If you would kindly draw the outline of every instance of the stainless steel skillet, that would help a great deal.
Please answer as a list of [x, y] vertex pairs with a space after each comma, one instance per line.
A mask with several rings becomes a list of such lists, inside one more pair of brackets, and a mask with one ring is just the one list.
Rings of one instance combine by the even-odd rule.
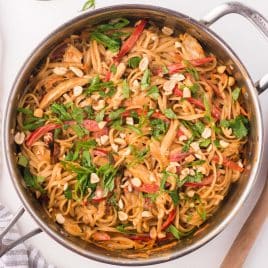
[[[263, 131], [263, 125], [258, 97], [258, 93], [263, 92], [268, 86], [268, 75], [254, 84], [243, 64], [238, 57], [226, 43], [208, 27], [226, 14], [235, 13], [242, 15], [252, 22], [258, 29], [268, 37], [268, 21], [258, 12], [239, 3], [231, 2], [220, 6], [210, 12], [203, 20], [199, 21], [177, 12], [156, 6], [136, 5], [124, 5], [108, 7], [85, 13], [69, 21], [57, 29], [41, 42], [39, 46], [34, 50], [21, 69], [16, 79], [10, 94], [4, 118], [4, 142], [3, 146], [10, 175], [16, 190], [25, 208], [21, 208], [7, 229], [0, 236], [0, 242], [6, 232], [26, 210], [33, 216], [39, 227], [24, 236], [19, 240], [10, 245], [4, 245], [0, 243], [0, 256], [19, 243], [34, 235], [43, 231], [64, 246], [88, 258], [107, 263], [121, 265], [146, 265], [160, 263], [183, 256], [201, 247], [217, 235], [224, 229], [239, 210], [252, 189], [258, 175], [262, 155]], [[247, 156], [248, 164], [239, 182], [232, 186], [228, 196], [223, 202], [215, 215], [209, 221], [209, 226], [190, 239], [184, 239], [175, 247], [161, 254], [153, 255], [146, 259], [129, 259], [123, 256], [118, 252], [109, 252], [74, 237], [69, 236], [61, 230], [59, 226], [48, 218], [40, 205], [27, 189], [21, 183], [22, 177], [16, 165], [15, 157], [16, 147], [13, 141], [12, 131], [15, 127], [15, 118], [18, 101], [23, 93], [30, 74], [35, 67], [48, 53], [53, 47], [65, 37], [88, 25], [94, 25], [116, 17], [126, 17], [132, 19], [146, 18], [161, 26], [165, 25], [174, 28], [178, 31], [187, 31], [198, 39], [206, 49], [214, 54], [226, 64], [233, 64], [235, 77], [240, 84], [246, 87], [245, 101], [247, 108], [251, 115], [251, 129]]]

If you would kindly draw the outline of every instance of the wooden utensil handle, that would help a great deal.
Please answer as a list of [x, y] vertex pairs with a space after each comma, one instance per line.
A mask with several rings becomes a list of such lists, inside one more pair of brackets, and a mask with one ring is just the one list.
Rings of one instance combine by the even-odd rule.
[[267, 216], [268, 206], [268, 183], [266, 182], [265, 186], [259, 199], [255, 207], [243, 226], [238, 235], [227, 254], [222, 263], [220, 268], [241, 268], [245, 260], [248, 255], [251, 248], [254, 243], [261, 228]]

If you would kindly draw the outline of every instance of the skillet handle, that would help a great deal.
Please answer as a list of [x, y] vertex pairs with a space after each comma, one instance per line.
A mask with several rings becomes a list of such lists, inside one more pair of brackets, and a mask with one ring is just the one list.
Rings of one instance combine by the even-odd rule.
[[18, 239], [8, 244], [4, 244], [4, 242], [3, 241], [5, 236], [12, 227], [18, 221], [25, 211], [25, 210], [22, 206], [17, 212], [10, 222], [6, 227], [0, 234], [0, 257], [1, 257], [7, 252], [15, 247], [19, 244], [22, 243], [33, 236], [42, 232], [43, 231], [39, 228], [37, 228], [22, 236]]
[[[268, 21], [264, 16], [254, 9], [247, 6], [239, 2], [229, 2], [218, 6], [208, 13], [200, 22], [207, 26], [209, 26], [224, 16], [233, 13], [238, 14], [244, 17], [250, 21], [267, 39], [268, 37]], [[258, 81], [257, 81], [255, 85], [258, 92], [261, 93], [268, 88], [268, 74], [266, 74]]]

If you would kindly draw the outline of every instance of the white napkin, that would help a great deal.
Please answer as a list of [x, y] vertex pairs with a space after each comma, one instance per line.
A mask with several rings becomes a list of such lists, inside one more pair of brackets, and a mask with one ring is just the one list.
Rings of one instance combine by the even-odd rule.
[[[14, 268], [55, 268], [55, 266], [48, 264], [45, 260], [41, 255], [37, 249], [31, 247], [27, 248], [25, 244], [20, 244], [8, 252], [2, 257], [0, 259], [0, 268], [7, 268], [5, 267]], [[7, 208], [0, 203], [0, 234], [12, 219], [12, 215]], [[7, 244], [19, 238], [20, 235], [16, 227], [12, 227], [6, 235], [3, 240], [4, 244]]]

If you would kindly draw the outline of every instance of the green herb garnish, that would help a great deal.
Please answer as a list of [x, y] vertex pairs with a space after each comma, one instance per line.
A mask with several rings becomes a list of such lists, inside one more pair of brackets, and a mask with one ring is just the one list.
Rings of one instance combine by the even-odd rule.
[[176, 115], [171, 108], [169, 108], [165, 110], [164, 113], [167, 118], [171, 119], [175, 119], [178, 117]]
[[102, 182], [104, 190], [104, 192], [109, 192], [113, 190], [114, 188], [114, 180], [118, 170], [112, 165], [110, 164], [106, 164], [102, 166], [97, 170], [97, 172], [98, 176], [102, 178]]
[[105, 114], [105, 109], [102, 109], [96, 116], [96, 118], [95, 118], [97, 122], [99, 122], [103, 121]]
[[202, 148], [206, 148], [211, 144], [211, 140], [209, 139], [203, 139], [199, 142], [199, 146]]
[[133, 69], [138, 67], [141, 60], [141, 57], [136, 57], [138, 56], [134, 57], [133, 57], [128, 60], [128, 66]]
[[144, 89], [148, 89], [146, 88], [150, 87], [150, 83], [151, 77], [150, 79], [151, 75], [150, 70], [147, 68], [144, 72], [141, 82], [141, 88]]
[[82, 8], [82, 12], [83, 11], [87, 10], [91, 8], [95, 8], [95, 0], [87, 0], [84, 4]]
[[[85, 92], [88, 94], [92, 94], [94, 92], [99, 92], [99, 93], [102, 97], [111, 96], [113, 95], [115, 91], [115, 87], [113, 82], [112, 81], [104, 82], [101, 81], [98, 75], [92, 79], [88, 88]], [[105, 92], [105, 89], [109, 89], [109, 91], [107, 92]]]
[[25, 166], [23, 175], [24, 181], [27, 187], [31, 188], [38, 191], [43, 194], [45, 191], [41, 185], [43, 179], [39, 179], [42, 178], [37, 176], [32, 175], [28, 167], [26, 167]]
[[194, 136], [192, 136], [184, 145], [182, 149], [183, 152], [188, 152], [190, 148], [190, 146], [194, 139]]
[[64, 190], [64, 195], [66, 199], [71, 200], [72, 198], [72, 191], [69, 187], [69, 185], [65, 191]]
[[133, 125], [127, 125], [127, 128], [136, 133], [139, 135], [142, 135], [142, 133], [141, 129]]
[[127, 80], [123, 80], [122, 89], [122, 91], [123, 97], [127, 99], [128, 97], [129, 99], [130, 94], [130, 90], [129, 86], [127, 82]]
[[115, 120], [121, 117], [121, 115], [125, 110], [125, 108], [120, 108], [114, 111], [111, 111], [109, 115], [109, 119], [111, 120]]
[[167, 130], [168, 126], [168, 123], [160, 119], [154, 119], [150, 121], [150, 123], [152, 130], [152, 136], [156, 138], [158, 138], [160, 136], [165, 134]]
[[179, 240], [182, 235], [180, 231], [173, 225], [171, 223], [167, 229], [168, 232], [172, 233], [172, 234], [175, 238]]
[[120, 39], [116, 38], [113, 38], [103, 33], [98, 31], [95, 31], [90, 34], [91, 40], [94, 40], [101, 44], [110, 50], [110, 51], [115, 52], [119, 51], [121, 44], [121, 43]]
[[152, 99], [157, 100], [159, 96], [160, 96], [158, 87], [156, 86], [152, 86], [148, 91], [146, 95], [151, 97]]
[[241, 115], [240, 115], [235, 118], [236, 119], [227, 120], [223, 120], [220, 122], [220, 126], [227, 128], [231, 128], [233, 132], [234, 135], [239, 139], [247, 136], [248, 135], [249, 123], [248, 119], [245, 117]]
[[23, 167], [27, 167], [28, 165], [29, 160], [23, 155], [19, 155], [18, 162], [17, 161], [18, 165], [19, 165]]
[[115, 75], [117, 71], [117, 68], [115, 64], [112, 64], [110, 68], [111, 73]]
[[234, 101], [237, 101], [239, 97], [241, 90], [241, 88], [237, 87], [232, 91], [232, 97]]

